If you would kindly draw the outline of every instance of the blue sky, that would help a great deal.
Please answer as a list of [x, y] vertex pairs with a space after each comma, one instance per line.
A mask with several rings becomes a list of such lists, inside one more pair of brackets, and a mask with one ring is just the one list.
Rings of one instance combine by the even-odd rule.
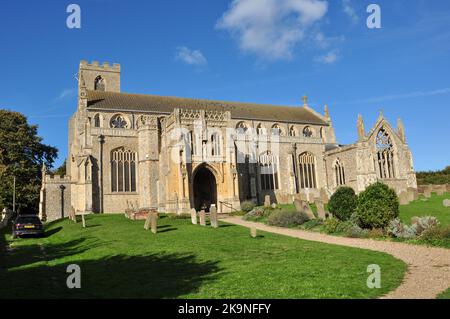
[[[76, 73], [80, 59], [116, 62], [122, 64], [122, 91], [131, 92], [300, 106], [302, 96], [306, 94], [312, 107], [322, 112], [324, 104], [328, 103], [339, 143], [353, 143], [357, 139], [356, 124], [358, 112], [363, 115], [367, 130], [372, 126], [381, 110], [394, 126], [399, 116], [403, 119], [417, 170], [440, 169], [450, 164], [449, 130], [450, 110], [450, 2], [446, 0], [397, 0], [393, 1], [335, 0], [212, 0], [116, 1], [112, 0], [64, 1], [18, 1], [2, 1], [0, 9], [0, 107], [22, 112], [28, 116], [30, 122], [39, 125], [39, 133], [47, 144], [55, 145], [60, 151], [59, 165], [67, 154], [67, 121], [76, 108]], [[66, 8], [71, 2], [81, 6], [81, 29], [69, 29], [66, 25]], [[372, 2], [381, 6], [382, 29], [368, 29], [366, 8]]]

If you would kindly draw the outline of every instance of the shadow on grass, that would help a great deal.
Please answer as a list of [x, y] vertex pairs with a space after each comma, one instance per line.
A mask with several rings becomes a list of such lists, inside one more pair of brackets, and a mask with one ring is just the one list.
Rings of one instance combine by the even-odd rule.
[[[25, 269], [19, 269], [8, 272], [6, 277], [1, 279], [4, 284], [0, 285], [0, 298], [150, 298], [176, 298], [189, 293], [194, 293], [207, 281], [215, 280], [220, 270], [216, 262], [209, 261], [199, 262], [193, 254], [153, 254], [136, 256], [119, 255], [95, 260], [80, 260], [59, 264], [54, 266], [42, 265]], [[81, 270], [81, 289], [67, 289], [66, 280], [69, 275], [66, 271], [69, 264], [77, 264]]]

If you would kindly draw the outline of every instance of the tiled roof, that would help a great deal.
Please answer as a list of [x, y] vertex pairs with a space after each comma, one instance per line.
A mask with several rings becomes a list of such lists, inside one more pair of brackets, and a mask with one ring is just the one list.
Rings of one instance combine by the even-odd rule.
[[186, 109], [201, 109], [210, 110], [231, 111], [231, 118], [238, 119], [278, 121], [283, 122], [325, 125], [328, 124], [311, 111], [303, 107], [292, 107], [250, 103], [215, 101], [210, 100], [147, 95], [133, 94], [98, 91], [88, 91], [88, 108], [106, 110], [146, 112], [150, 112], [170, 114], [175, 108]]

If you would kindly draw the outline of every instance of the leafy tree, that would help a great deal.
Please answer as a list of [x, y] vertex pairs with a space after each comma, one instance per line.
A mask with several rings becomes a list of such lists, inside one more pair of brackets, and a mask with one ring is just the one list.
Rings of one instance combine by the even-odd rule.
[[57, 155], [57, 149], [42, 143], [42, 138], [37, 135], [37, 126], [28, 124], [27, 119], [23, 114], [7, 110], [0, 109], [0, 195], [0, 206], [12, 208], [13, 196], [13, 178], [16, 177], [16, 210], [23, 212], [36, 212], [38, 207], [39, 197], [39, 192], [41, 185], [41, 169], [43, 164], [51, 168], [54, 161]]
[[65, 159], [62, 165], [55, 170], [54, 170], [53, 174], [56, 175], [65, 176], [66, 174], [66, 162], [67, 160]]

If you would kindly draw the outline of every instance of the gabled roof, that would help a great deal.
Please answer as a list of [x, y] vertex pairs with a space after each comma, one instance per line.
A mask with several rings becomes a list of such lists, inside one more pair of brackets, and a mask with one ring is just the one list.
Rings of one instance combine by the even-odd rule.
[[88, 91], [88, 109], [121, 111], [150, 112], [168, 114], [172, 113], [175, 108], [186, 109], [198, 109], [222, 111], [230, 111], [232, 119], [265, 120], [279, 122], [284, 122], [321, 125], [328, 125], [325, 121], [308, 109], [303, 107], [292, 107], [250, 103], [216, 101], [200, 99], [159, 96], [97, 91]]

